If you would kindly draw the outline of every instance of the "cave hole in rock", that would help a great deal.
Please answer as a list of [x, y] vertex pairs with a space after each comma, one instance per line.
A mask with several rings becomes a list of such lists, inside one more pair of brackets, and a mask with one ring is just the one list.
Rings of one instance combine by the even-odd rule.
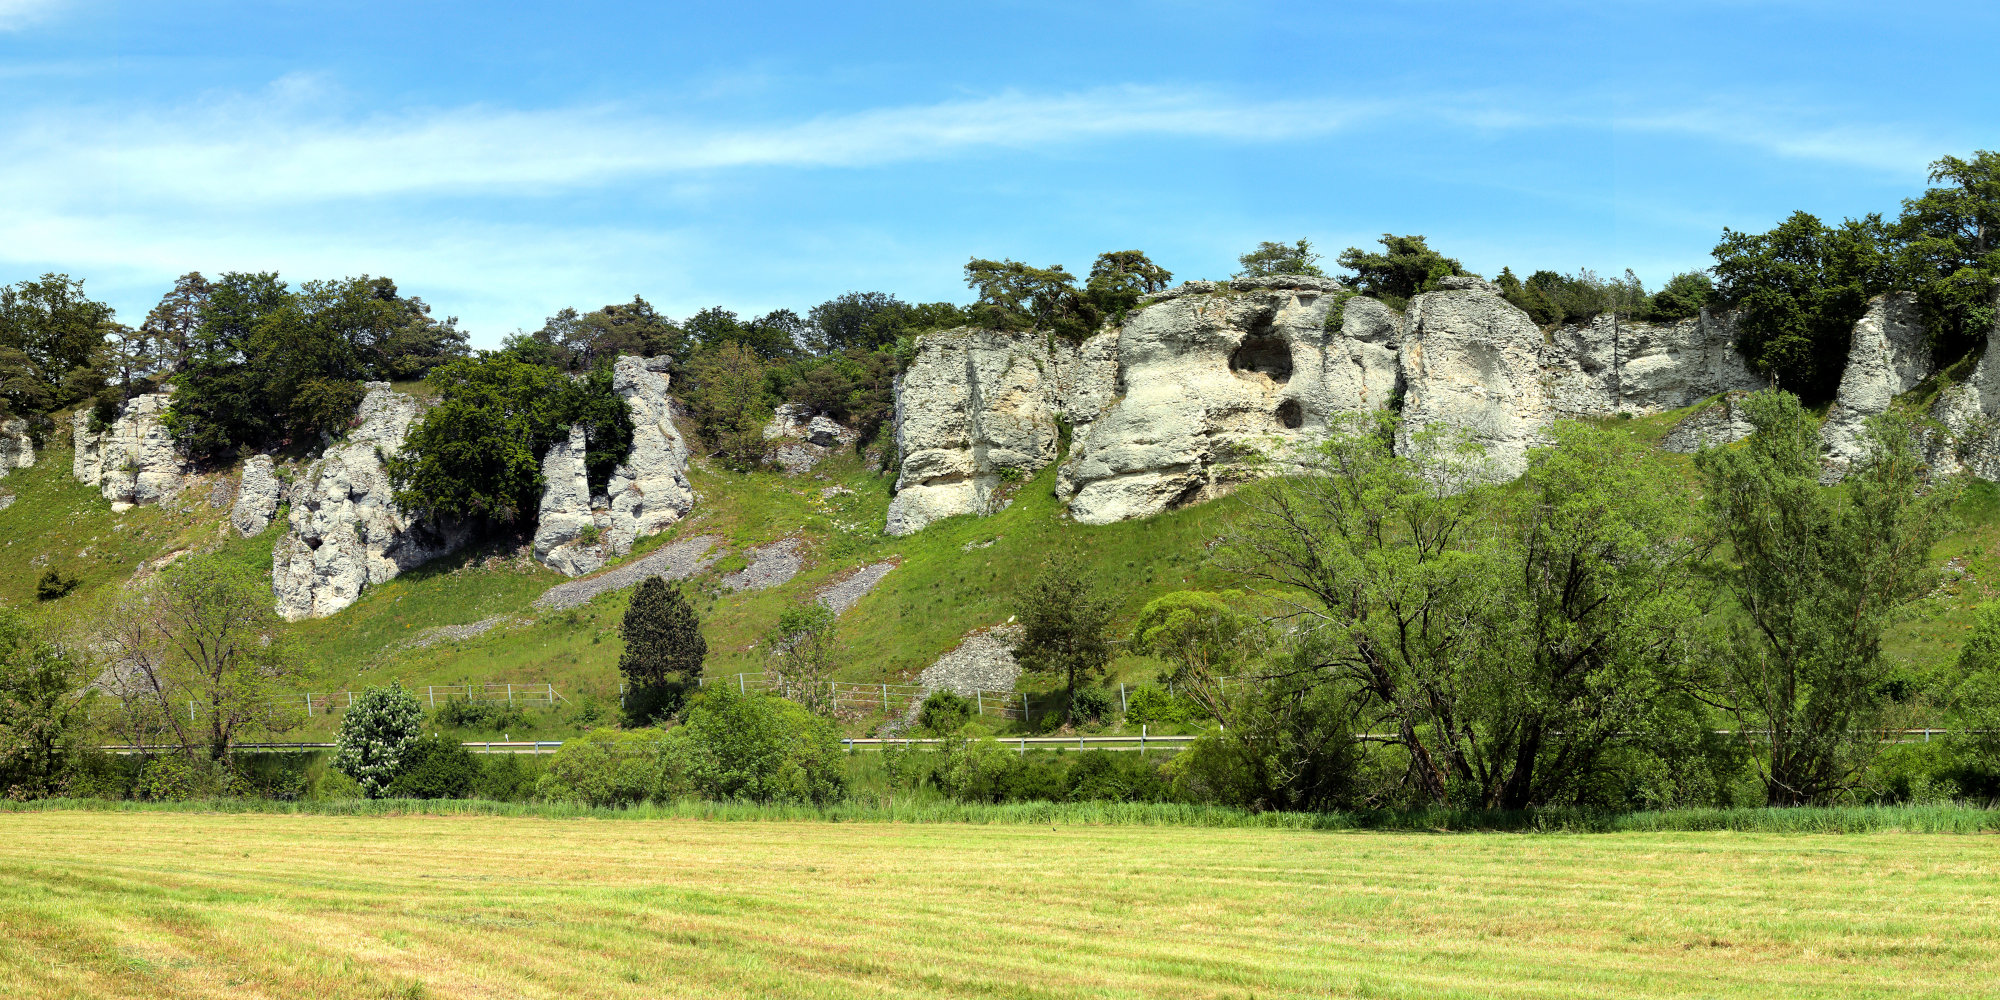
[[1293, 365], [1290, 348], [1286, 341], [1276, 336], [1254, 335], [1245, 338], [1230, 357], [1229, 366], [1232, 371], [1260, 373], [1279, 383], [1284, 383], [1291, 377]]
[[1302, 426], [1304, 418], [1302, 406], [1296, 399], [1286, 399], [1275, 410], [1275, 415], [1284, 428], [1297, 429]]

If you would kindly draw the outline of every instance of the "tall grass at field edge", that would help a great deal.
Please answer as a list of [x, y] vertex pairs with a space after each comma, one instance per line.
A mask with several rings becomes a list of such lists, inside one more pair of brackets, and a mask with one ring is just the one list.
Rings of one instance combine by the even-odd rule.
[[977, 804], [933, 802], [893, 805], [852, 802], [822, 806], [693, 801], [602, 808], [567, 802], [508, 803], [483, 800], [343, 800], [324, 802], [285, 802], [256, 799], [217, 799], [180, 802], [143, 802], [88, 799], [0, 801], [0, 814], [56, 811], [157, 812], [323, 816], [480, 816], [560, 819], [689, 820], [728, 822], [787, 822], [1194, 827], [1417, 833], [1517, 832], [1522, 833], [1730, 832], [1808, 834], [1910, 833], [2000, 833], [2000, 810], [1966, 805], [1921, 805], [1667, 810], [1617, 814], [1574, 810], [1495, 812], [1438, 809], [1403, 812], [1310, 813], [1258, 812], [1224, 807], [1160, 803], [1031, 803]]

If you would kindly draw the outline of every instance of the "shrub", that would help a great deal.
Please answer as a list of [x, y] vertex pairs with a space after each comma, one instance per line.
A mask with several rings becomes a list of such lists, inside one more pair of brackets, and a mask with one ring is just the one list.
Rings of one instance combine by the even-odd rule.
[[388, 797], [426, 799], [463, 798], [472, 793], [480, 771], [479, 762], [471, 752], [457, 741], [434, 734], [418, 738], [405, 752], [400, 770], [385, 792]]
[[974, 702], [948, 690], [937, 690], [928, 695], [920, 708], [917, 721], [920, 728], [934, 734], [945, 735], [957, 732], [972, 719], [975, 707]]
[[1072, 700], [1072, 713], [1075, 719], [1083, 721], [1099, 722], [1114, 714], [1112, 700], [1108, 692], [1102, 689], [1091, 688], [1078, 690]]
[[650, 576], [640, 582], [623, 617], [621, 631], [625, 646], [617, 667], [629, 686], [623, 705], [628, 725], [642, 726], [679, 711], [687, 689], [700, 675], [708, 648], [696, 614], [679, 588], [668, 585], [660, 576]]
[[539, 798], [580, 802], [594, 806], [623, 806], [646, 800], [665, 801], [681, 796], [689, 790], [685, 775], [686, 756], [683, 741], [660, 729], [623, 730], [599, 729], [567, 742], [551, 757], [534, 787]]
[[56, 600], [66, 596], [78, 588], [82, 581], [76, 576], [65, 573], [54, 567], [49, 567], [38, 580], [36, 594], [38, 600], [45, 601]]
[[688, 778], [696, 790], [708, 798], [825, 803], [845, 791], [846, 778], [837, 728], [830, 722], [781, 697], [765, 694], [738, 695], [724, 690], [708, 692], [689, 707], [685, 724], [671, 732], [684, 746]]
[[404, 756], [420, 735], [423, 719], [422, 710], [417, 700], [396, 681], [387, 687], [373, 687], [364, 692], [345, 713], [342, 720], [335, 753], [335, 766], [360, 784], [369, 798], [381, 797], [400, 772]]
[[476, 702], [450, 698], [432, 714], [432, 722], [436, 727], [496, 732], [527, 727], [531, 721], [522, 709], [513, 705]]
[[1157, 686], [1147, 685], [1128, 694], [1126, 716], [1127, 722], [1157, 725], [1183, 725], [1197, 723], [1207, 718], [1207, 713], [1192, 700], [1172, 694]]
[[1171, 789], [1154, 761], [1159, 758], [1148, 759], [1136, 753], [1098, 749], [1072, 755], [1066, 778], [1069, 801], [1165, 801]]
[[179, 754], [169, 754], [152, 759], [142, 766], [136, 791], [140, 798], [157, 801], [183, 801], [192, 799], [214, 797], [222, 792], [224, 784], [221, 768], [204, 758], [193, 758]]
[[1294, 244], [1268, 241], [1261, 242], [1257, 248], [1239, 257], [1241, 268], [1238, 277], [1260, 277], [1282, 275], [1322, 276], [1323, 272], [1317, 263], [1323, 256], [1314, 251], [1309, 241], [1302, 238]]
[[1379, 254], [1352, 247], [1341, 252], [1336, 259], [1340, 267], [1355, 272], [1351, 280], [1364, 294], [1385, 299], [1406, 300], [1420, 293], [1435, 290], [1439, 279], [1465, 273], [1460, 263], [1428, 247], [1425, 236], [1419, 235], [1396, 236], [1384, 233], [1379, 241], [1384, 249]]

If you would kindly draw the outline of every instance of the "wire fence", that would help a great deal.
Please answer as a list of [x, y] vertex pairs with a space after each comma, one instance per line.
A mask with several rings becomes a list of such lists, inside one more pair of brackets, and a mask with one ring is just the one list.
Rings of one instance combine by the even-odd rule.
[[[549, 683], [520, 683], [494, 682], [484, 684], [428, 685], [421, 689], [410, 689], [430, 711], [455, 699], [472, 704], [499, 704], [527, 708], [551, 708], [569, 701]], [[273, 696], [257, 703], [262, 709], [277, 712], [300, 709], [310, 718], [343, 711], [354, 703], [358, 693], [349, 691], [326, 693], [309, 692]], [[194, 720], [205, 706], [194, 700], [187, 700], [185, 708], [189, 720]]]
[[[829, 704], [835, 709], [892, 715], [910, 712], [934, 691], [919, 684], [828, 682]], [[972, 704], [976, 716], [1026, 722], [1065, 708], [1067, 692], [976, 691], [962, 696]], [[775, 691], [795, 700], [805, 701], [807, 692], [799, 685], [787, 686], [784, 676], [771, 670], [700, 678], [697, 686], [734, 688], [741, 693], [752, 691]], [[1135, 687], [1120, 682], [1115, 690], [1117, 713], [1126, 714]], [[1218, 683], [1225, 696], [1232, 681], [1239, 686], [1248, 682], [1240, 678], [1221, 678]]]

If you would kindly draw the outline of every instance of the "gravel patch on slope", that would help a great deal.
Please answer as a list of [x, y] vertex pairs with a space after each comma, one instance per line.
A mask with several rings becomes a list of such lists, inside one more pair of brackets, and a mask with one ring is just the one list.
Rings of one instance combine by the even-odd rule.
[[1014, 648], [1023, 636], [1023, 628], [1016, 624], [1004, 624], [974, 631], [966, 636], [959, 646], [946, 653], [920, 674], [919, 681], [926, 693], [942, 689], [969, 697], [978, 692], [1012, 692], [1022, 671], [1014, 656]]
[[501, 615], [462, 625], [431, 627], [420, 632], [405, 645], [409, 649], [420, 649], [449, 641], [458, 641], [475, 637], [512, 620], [511, 616]]
[[839, 615], [849, 609], [876, 586], [897, 565], [892, 562], [882, 562], [862, 567], [845, 578], [822, 589], [817, 596], [818, 600]]
[[701, 571], [721, 557], [721, 552], [710, 552], [720, 540], [717, 536], [702, 535], [669, 544], [639, 559], [601, 574], [553, 586], [533, 603], [538, 608], [563, 609], [579, 606], [602, 594], [632, 586], [648, 576], [658, 575], [668, 580], [683, 579]]
[[793, 578], [803, 567], [803, 558], [798, 552], [801, 542], [796, 538], [787, 538], [759, 548], [749, 550], [747, 554], [751, 561], [744, 569], [724, 576], [720, 582], [725, 589], [732, 591], [759, 590], [783, 584]]

